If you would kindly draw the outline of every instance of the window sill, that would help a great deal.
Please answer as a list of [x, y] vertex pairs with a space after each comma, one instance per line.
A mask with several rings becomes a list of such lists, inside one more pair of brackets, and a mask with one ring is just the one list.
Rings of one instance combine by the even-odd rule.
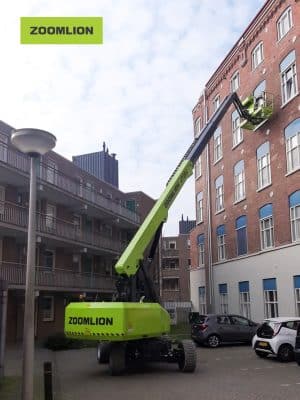
[[202, 220], [200, 221], [196, 221], [196, 224], [197, 226], [203, 223], [205, 221]]
[[287, 177], [297, 172], [298, 171], [300, 171], [300, 165], [299, 167], [291, 171], [286, 174], [285, 173], [285, 177]]
[[257, 193], [271, 186], [272, 186], [272, 182], [268, 184], [257, 189], [256, 191]]
[[243, 144], [244, 139], [241, 140], [241, 141], [234, 145], [233, 145], [231, 150], [233, 150], [237, 148], [242, 142]]
[[285, 108], [285, 106], [286, 106], [294, 99], [299, 96], [299, 92], [296, 93], [296, 94], [287, 101], [280, 106], [281, 109]]
[[201, 178], [202, 174], [195, 176], [195, 180], [199, 180], [197, 179]]
[[233, 203], [234, 205], [238, 204], [243, 201], [246, 200], [246, 197], [242, 197], [244, 198], [237, 200]]
[[225, 211], [225, 208], [224, 208], [220, 210], [219, 209], [216, 213], [215, 211], [215, 215], [217, 215]]

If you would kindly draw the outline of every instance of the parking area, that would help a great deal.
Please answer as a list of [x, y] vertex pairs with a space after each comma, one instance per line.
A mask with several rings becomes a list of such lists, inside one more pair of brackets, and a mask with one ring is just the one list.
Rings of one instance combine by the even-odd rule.
[[124, 376], [113, 377], [109, 375], [107, 366], [97, 364], [96, 357], [96, 350], [92, 348], [59, 352], [55, 353], [56, 385], [56, 400], [74, 400], [86, 398], [108, 398], [114, 400], [124, 399], [139, 400], [143, 399], [165, 400], [200, 399], [211, 400], [283, 399], [295, 400], [300, 398], [300, 368], [295, 362], [281, 363], [274, 359], [259, 359], [250, 347], [245, 345], [236, 345], [232, 346], [225, 346], [214, 349], [202, 347], [197, 347], [197, 356], [198, 366], [196, 372], [192, 374], [184, 374], [178, 371], [177, 364], [157, 364], [149, 365], [142, 369], [127, 372]]

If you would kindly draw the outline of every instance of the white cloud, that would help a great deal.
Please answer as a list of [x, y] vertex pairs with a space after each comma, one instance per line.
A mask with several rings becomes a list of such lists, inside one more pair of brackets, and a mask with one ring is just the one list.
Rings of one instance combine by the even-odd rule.
[[[193, 139], [191, 111], [205, 83], [261, 6], [264, 1], [243, 2], [236, 0], [221, 0], [214, 2], [207, 0], [144, 0], [94, 0], [80, 1], [38, 0], [12, 1], [5, 4], [5, 11], [0, 14], [1, 65], [0, 86], [0, 119], [16, 127], [31, 126], [49, 130], [58, 137], [57, 151], [68, 158], [72, 155], [94, 151], [105, 141], [111, 151], [118, 154], [120, 173], [120, 188], [125, 191], [142, 190], [154, 198], [159, 196], [169, 176]], [[104, 46], [20, 46], [19, 41], [19, 16], [48, 16], [100, 15], [104, 17]], [[166, 234], [176, 234], [181, 213], [194, 219], [194, 179], [190, 179], [171, 209]]]

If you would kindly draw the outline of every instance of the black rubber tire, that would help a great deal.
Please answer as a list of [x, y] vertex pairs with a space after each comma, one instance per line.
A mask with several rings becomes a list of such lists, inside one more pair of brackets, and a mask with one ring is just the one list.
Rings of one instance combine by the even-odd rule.
[[207, 343], [209, 347], [214, 348], [220, 347], [219, 346], [221, 342], [220, 338], [219, 336], [215, 334], [211, 334], [207, 339]]
[[256, 355], [261, 358], [267, 358], [268, 354], [268, 353], [263, 352], [255, 350]]
[[181, 341], [178, 346], [180, 350], [178, 364], [180, 371], [185, 372], [194, 372], [196, 368], [197, 359], [196, 354], [196, 350], [194, 342], [191, 340], [186, 339]]
[[109, 363], [110, 351], [111, 347], [111, 343], [109, 342], [99, 342], [97, 345], [97, 360], [99, 364], [105, 364]]
[[125, 371], [126, 365], [126, 347], [125, 343], [112, 343], [111, 346], [109, 358], [109, 371], [112, 376], [116, 376], [120, 375]]
[[280, 362], [288, 362], [293, 360], [294, 358], [294, 352], [292, 346], [288, 344], [284, 344], [282, 345], [281, 345], [278, 351], [277, 357]]

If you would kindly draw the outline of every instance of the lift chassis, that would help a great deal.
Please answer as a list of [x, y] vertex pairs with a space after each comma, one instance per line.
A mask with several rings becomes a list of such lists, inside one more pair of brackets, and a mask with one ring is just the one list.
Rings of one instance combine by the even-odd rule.
[[[71, 303], [66, 307], [65, 318], [65, 333], [67, 337], [80, 339], [97, 341], [97, 358], [99, 363], [108, 363], [111, 375], [120, 375], [127, 366], [152, 361], [176, 363], [182, 372], [193, 372], [196, 367], [196, 353], [194, 343], [190, 340], [172, 340], [168, 335], [170, 328], [170, 317], [167, 311], [160, 305], [160, 301], [155, 292], [153, 283], [149, 277], [148, 270], [154, 256], [159, 240], [163, 224], [167, 219], [168, 211], [187, 179], [192, 175], [195, 164], [228, 109], [234, 104], [242, 120], [241, 127], [251, 130], [255, 130], [271, 117], [273, 110], [272, 98], [264, 92], [258, 99], [253, 96], [247, 97], [242, 103], [235, 92], [226, 97], [211, 119], [188, 149], [168, 181], [165, 189], [115, 265], [115, 269], [118, 276], [116, 284], [116, 293], [112, 302], [89, 302]], [[145, 259], [145, 254], [150, 245], [150, 251]]]

